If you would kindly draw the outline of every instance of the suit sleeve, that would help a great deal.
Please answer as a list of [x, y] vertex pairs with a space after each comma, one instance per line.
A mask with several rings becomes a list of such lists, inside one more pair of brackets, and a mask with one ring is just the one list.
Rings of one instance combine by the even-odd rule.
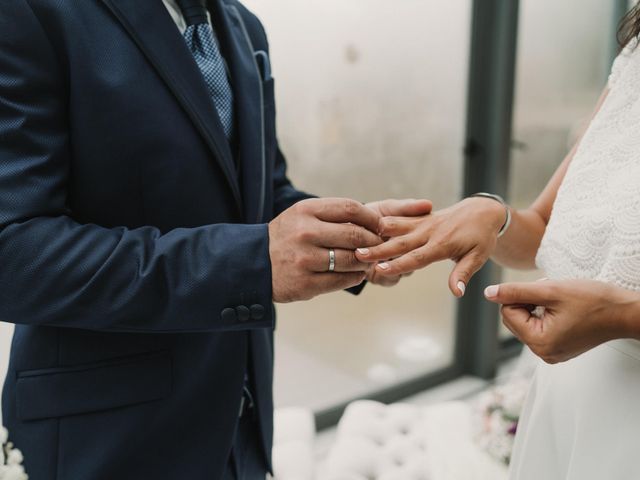
[[13, 0], [0, 5], [0, 321], [22, 324], [128, 332], [202, 332], [273, 328], [271, 278], [267, 225], [213, 225], [162, 233], [156, 228], [109, 228], [75, 222], [67, 204], [67, 186], [70, 181], [70, 156], [66, 85], [58, 58], [38, 20], [25, 0]]

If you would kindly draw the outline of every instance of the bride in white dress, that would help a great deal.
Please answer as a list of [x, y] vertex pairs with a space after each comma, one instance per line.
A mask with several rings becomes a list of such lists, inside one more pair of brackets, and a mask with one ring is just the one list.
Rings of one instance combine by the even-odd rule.
[[549, 280], [528, 284], [505, 284], [486, 288], [487, 299], [501, 304], [505, 324], [543, 359], [537, 371], [517, 433], [510, 478], [520, 480], [640, 480], [640, 273], [640, 48], [636, 39], [640, 30], [640, 10], [637, 6], [627, 18], [622, 32], [628, 44], [614, 64], [610, 79], [588, 128], [534, 204], [528, 210], [516, 211], [501, 203], [501, 199], [486, 196], [466, 199], [454, 206], [421, 219], [389, 218], [382, 220], [381, 234], [392, 238], [382, 246], [358, 252], [361, 260], [373, 262], [396, 257], [375, 267], [381, 275], [398, 275], [449, 257], [457, 262], [448, 283], [455, 296], [462, 296], [471, 277], [489, 257], [504, 265], [521, 268], [537, 266], [545, 270]]

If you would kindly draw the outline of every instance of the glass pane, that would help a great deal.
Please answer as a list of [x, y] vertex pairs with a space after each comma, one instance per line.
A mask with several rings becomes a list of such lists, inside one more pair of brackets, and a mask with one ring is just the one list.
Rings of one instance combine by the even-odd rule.
[[[244, 2], [262, 18], [269, 34], [277, 89], [278, 125], [281, 144], [290, 164], [290, 176], [299, 187], [322, 196], [344, 196], [366, 201], [395, 197], [429, 197], [441, 208], [455, 202], [460, 196], [466, 100], [470, 14], [470, 0], [440, 1], [327, 0], [319, 1], [279, 0], [248, 0]], [[276, 372], [276, 404], [323, 408], [451, 364], [455, 331], [455, 303], [446, 286], [450, 265], [441, 264], [411, 277], [392, 290], [369, 285], [359, 298], [340, 292], [305, 303], [280, 306], [277, 334]]]
[[[615, 39], [614, 1], [590, 0], [521, 0], [521, 5], [514, 124], [514, 148], [512, 155], [510, 191], [509, 200], [515, 208], [525, 208], [533, 202], [570, 149], [588, 121], [598, 98], [605, 85], [610, 70], [612, 43]], [[545, 276], [541, 271], [520, 272], [507, 269], [504, 274], [505, 281], [533, 281]], [[510, 337], [510, 332], [502, 326], [501, 337]]]

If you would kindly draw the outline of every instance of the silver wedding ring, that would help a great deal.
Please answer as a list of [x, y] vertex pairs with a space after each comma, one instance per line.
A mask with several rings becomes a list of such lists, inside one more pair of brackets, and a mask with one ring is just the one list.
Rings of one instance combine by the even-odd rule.
[[329, 267], [328, 271], [331, 272], [335, 272], [336, 260], [335, 250], [333, 249], [329, 249]]

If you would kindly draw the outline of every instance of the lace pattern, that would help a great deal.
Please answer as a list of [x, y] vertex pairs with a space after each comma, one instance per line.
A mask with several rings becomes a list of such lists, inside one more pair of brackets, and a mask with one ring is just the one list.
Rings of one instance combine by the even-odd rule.
[[640, 49], [635, 41], [624, 49], [614, 63], [609, 81], [609, 94], [600, 111], [593, 120], [584, 136], [559, 190], [550, 221], [540, 247], [536, 262], [552, 279], [590, 279], [613, 283], [625, 288], [640, 291]]

